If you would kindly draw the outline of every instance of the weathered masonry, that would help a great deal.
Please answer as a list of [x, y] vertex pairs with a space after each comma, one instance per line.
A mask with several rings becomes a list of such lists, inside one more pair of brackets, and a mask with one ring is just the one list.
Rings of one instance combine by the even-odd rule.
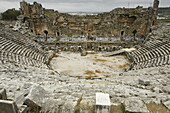
[[77, 35], [84, 36], [88, 36], [89, 38], [95, 36], [99, 36], [103, 37], [112, 36], [116, 38], [121, 38], [121, 40], [124, 40], [124, 38], [129, 37], [143, 37], [149, 33], [151, 31], [150, 28], [157, 23], [157, 19], [156, 18], [158, 13], [158, 9], [159, 1], [155, 0], [153, 4], [153, 7], [150, 7], [146, 9], [140, 6], [136, 8], [118, 8], [113, 10], [109, 12], [102, 13], [95, 15], [86, 15], [82, 16], [76, 15], [72, 15], [65, 13], [60, 13], [51, 9], [47, 9], [43, 8], [41, 4], [35, 2], [32, 4], [30, 4], [24, 1], [20, 2], [21, 8], [20, 8], [22, 16], [21, 16], [22, 21], [26, 23], [32, 30], [35, 34], [44, 34], [44, 31], [47, 30], [49, 34], [55, 35], [59, 35], [61, 34], [69, 36]]

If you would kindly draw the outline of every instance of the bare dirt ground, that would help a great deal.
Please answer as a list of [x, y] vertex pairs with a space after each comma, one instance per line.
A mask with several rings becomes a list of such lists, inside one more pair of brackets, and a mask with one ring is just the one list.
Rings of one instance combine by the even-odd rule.
[[124, 56], [123, 55], [108, 57], [104, 57], [102, 53], [90, 54], [89, 54], [86, 56], [81, 56], [80, 53], [76, 53], [62, 52], [62, 53], [57, 55], [59, 56], [55, 58], [51, 61], [51, 65], [53, 69], [57, 71], [61, 74], [73, 76], [75, 76], [79, 78], [84, 78], [88, 79], [99, 77], [107, 77], [111, 76], [113, 72], [122, 72], [127, 68], [129, 68], [129, 63], [128, 59]]

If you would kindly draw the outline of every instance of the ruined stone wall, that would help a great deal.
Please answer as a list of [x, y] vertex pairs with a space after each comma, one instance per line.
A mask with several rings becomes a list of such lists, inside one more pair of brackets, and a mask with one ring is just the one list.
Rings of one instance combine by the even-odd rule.
[[152, 20], [152, 24], [155, 25], [157, 24], [157, 18], [158, 12], [159, 0], [154, 0], [153, 8], [153, 12], [152, 15], [153, 13]]
[[158, 9], [158, 14], [161, 15], [170, 15], [170, 7], [162, 7]]
[[28, 22], [30, 28], [35, 34], [39, 34], [43, 33], [43, 31], [48, 29], [46, 24], [46, 20], [47, 20], [45, 17], [44, 13], [44, 9], [43, 9], [42, 5], [36, 2], [35, 1], [32, 5], [24, 1], [22, 1], [21, 3], [20, 1], [20, 6], [21, 6], [20, 10], [22, 15], [24, 15], [23, 21], [26, 22]]
[[59, 30], [61, 35], [62, 34], [69, 36], [78, 35], [84, 35], [90, 37], [97, 36], [101, 36], [105, 37], [110, 36], [115, 36], [115, 38], [120, 38], [120, 36], [122, 40], [127, 37], [142, 37], [148, 34], [151, 26], [155, 24], [156, 22], [157, 10], [159, 2], [160, 1], [156, 0], [154, 2], [153, 8], [143, 9], [145, 8], [140, 7], [128, 9], [126, 8], [118, 8], [109, 12], [105, 13], [101, 13], [97, 15], [83, 15], [85, 16], [72, 15], [65, 13], [60, 13], [53, 10], [47, 9], [43, 9], [41, 4], [39, 4], [35, 2], [31, 5], [25, 2], [21, 2], [21, 10], [22, 14], [29, 17], [28, 21], [35, 34], [44, 34], [43, 30], [48, 30], [50, 34], [55, 35]]

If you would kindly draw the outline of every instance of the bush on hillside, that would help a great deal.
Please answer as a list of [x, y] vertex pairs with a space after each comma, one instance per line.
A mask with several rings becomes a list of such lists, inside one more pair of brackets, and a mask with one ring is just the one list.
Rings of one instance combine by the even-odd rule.
[[13, 9], [10, 9], [6, 10], [6, 11], [2, 13], [2, 20], [17, 20], [17, 16], [21, 15], [20, 14], [20, 11], [18, 10]]

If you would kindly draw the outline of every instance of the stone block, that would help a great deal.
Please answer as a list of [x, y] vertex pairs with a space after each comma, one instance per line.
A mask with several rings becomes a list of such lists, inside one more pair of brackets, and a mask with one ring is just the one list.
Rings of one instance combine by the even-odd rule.
[[96, 113], [110, 113], [110, 106], [111, 106], [109, 94], [100, 93], [96, 93]]
[[19, 113], [18, 110], [16, 103], [12, 101], [2, 100], [0, 100], [0, 113]]
[[166, 85], [168, 86], [164, 86], [163, 89], [164, 92], [170, 94], [170, 85]]
[[44, 90], [45, 89], [38, 85], [33, 85], [30, 89], [28, 94], [25, 98], [25, 100], [30, 100], [39, 106], [43, 106], [41, 105], [45, 102], [43, 101], [51, 94], [48, 94], [48, 92]]
[[140, 85], [149, 86], [150, 85], [150, 81], [148, 80], [143, 79], [139, 79], [139, 83]]
[[163, 103], [170, 111], [170, 101], [167, 101]]
[[6, 90], [4, 89], [0, 89], [0, 100], [7, 100]]
[[32, 112], [35, 113], [39, 113], [41, 109], [41, 106], [38, 105], [31, 100], [30, 99], [26, 99], [24, 102], [24, 104], [28, 106], [25, 110], [32, 113]]
[[28, 94], [29, 92], [27, 90], [24, 92], [22, 92], [22, 94], [18, 96], [15, 100], [15, 101], [18, 106], [22, 106], [25, 100], [25, 98]]
[[[37, 85], [33, 85], [30, 89], [28, 94], [25, 98], [24, 103], [24, 105], [26, 105], [29, 107], [25, 110], [30, 112], [33, 113], [39, 113], [42, 107], [42, 106], [45, 102], [45, 100], [49, 94], [48, 95], [47, 91], [44, 90], [41, 86]], [[23, 98], [22, 100], [23, 97], [24, 99], [24, 96], [21, 96], [21, 99], [20, 99], [22, 103]]]
[[149, 113], [149, 112], [144, 102], [140, 100], [137, 98], [129, 98], [131, 99], [126, 99], [124, 103], [125, 109], [125, 111], [129, 112], [138, 113]]

